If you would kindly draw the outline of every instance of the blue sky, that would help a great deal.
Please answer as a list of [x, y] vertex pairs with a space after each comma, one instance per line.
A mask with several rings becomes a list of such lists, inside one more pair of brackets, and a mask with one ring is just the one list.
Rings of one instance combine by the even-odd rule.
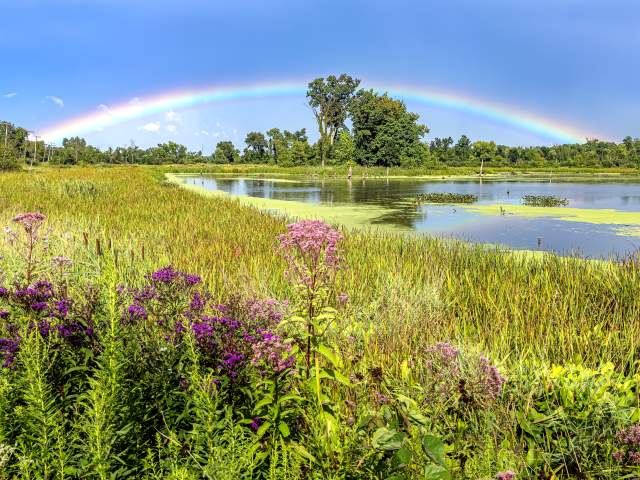
[[[627, 135], [640, 136], [640, 2], [636, 0], [559, 0], [345, 1], [235, 0], [231, 2], [196, 0], [171, 1], [115, 0], [0, 0], [0, 42], [2, 54], [0, 81], [0, 117], [37, 131], [99, 108], [178, 89], [245, 83], [264, 83], [294, 80], [303, 82], [332, 73], [347, 72], [363, 80], [363, 86], [400, 84], [451, 91], [543, 117], [616, 141]], [[316, 138], [314, 120], [303, 96], [223, 102], [139, 119], [85, 135], [89, 141], [103, 147], [130, 143], [146, 146], [172, 139], [196, 149], [212, 150], [217, 141], [228, 138], [240, 145], [247, 131], [278, 127], [292, 129], [306, 127], [312, 138]], [[473, 139], [489, 139], [508, 144], [551, 144], [554, 140], [472, 114], [411, 103], [406, 102], [432, 130], [428, 137], [469, 135]]]

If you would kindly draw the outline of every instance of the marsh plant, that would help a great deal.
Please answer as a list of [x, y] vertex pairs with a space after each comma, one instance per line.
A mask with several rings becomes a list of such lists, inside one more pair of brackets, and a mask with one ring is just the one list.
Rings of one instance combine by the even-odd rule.
[[563, 207], [568, 205], [569, 201], [565, 198], [556, 196], [544, 195], [526, 195], [522, 197], [522, 201], [523, 205], [529, 206], [540, 207]]
[[[277, 269], [279, 295], [259, 295], [204, 278], [208, 267], [196, 274], [160, 259], [149, 270], [117, 254], [117, 245], [106, 242], [99, 253], [83, 238], [62, 257], [51, 250], [57, 236], [48, 228], [43, 214], [16, 215], [0, 262], [5, 275], [0, 281], [0, 478], [270, 478], [516, 479], [523, 478], [621, 478], [638, 474], [637, 395], [640, 379], [635, 371], [607, 364], [592, 368], [580, 363], [559, 365], [510, 361], [489, 339], [504, 332], [500, 324], [468, 323], [468, 314], [483, 315], [474, 290], [466, 293], [464, 307], [445, 296], [461, 286], [451, 271], [444, 273], [443, 260], [434, 258], [428, 267], [444, 277], [440, 282], [404, 282], [398, 277], [374, 284], [389, 297], [361, 306], [366, 279], [349, 279], [363, 271], [351, 260], [367, 253], [357, 239], [319, 221], [301, 221], [270, 237], [272, 266]], [[471, 337], [484, 339], [481, 345], [465, 341], [448, 322], [447, 309], [454, 309]], [[519, 326], [532, 343], [541, 324], [531, 321]], [[421, 301], [428, 305], [419, 325], [409, 319]], [[504, 271], [495, 257], [485, 258], [485, 272]], [[243, 251], [231, 250], [228, 260], [246, 268]], [[592, 328], [586, 341], [601, 341], [603, 332]], [[402, 302], [404, 289], [413, 289], [412, 302]], [[406, 241], [403, 253], [414, 255], [413, 243]], [[515, 348], [518, 341], [505, 336], [502, 341]], [[484, 294], [496, 300], [500, 297], [488, 289]], [[195, 257], [193, 265], [207, 265]]]
[[431, 192], [417, 195], [414, 201], [415, 204], [441, 203], [442, 204], [470, 204], [475, 203], [478, 199], [477, 195], [469, 194], [442, 192]]

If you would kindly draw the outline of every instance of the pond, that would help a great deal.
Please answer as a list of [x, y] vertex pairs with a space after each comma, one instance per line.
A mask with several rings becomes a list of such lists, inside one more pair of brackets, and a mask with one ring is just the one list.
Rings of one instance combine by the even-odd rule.
[[[582, 181], [554, 179], [449, 179], [439, 180], [425, 179], [375, 178], [363, 179], [277, 178], [220, 175], [216, 176], [183, 176], [183, 184], [251, 199], [262, 199], [261, 205], [288, 212], [287, 206], [307, 204], [309, 216], [339, 218], [341, 211], [347, 220], [349, 210], [366, 212], [355, 223], [385, 226], [395, 230], [410, 230], [440, 237], [450, 237], [474, 242], [500, 244], [518, 249], [551, 251], [559, 254], [598, 258], [613, 256], [619, 258], [629, 255], [640, 247], [640, 183], [622, 180]], [[461, 193], [477, 195], [478, 201], [470, 205], [415, 204], [416, 195], [431, 192]], [[568, 207], [530, 207], [521, 205], [524, 195], [551, 195], [569, 199]]]

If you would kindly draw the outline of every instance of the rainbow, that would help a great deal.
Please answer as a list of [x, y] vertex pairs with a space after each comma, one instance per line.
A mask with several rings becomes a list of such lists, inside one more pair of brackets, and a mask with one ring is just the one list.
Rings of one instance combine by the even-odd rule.
[[[172, 110], [186, 109], [212, 103], [257, 98], [306, 95], [306, 83], [297, 82], [235, 86], [215, 86], [201, 89], [173, 91], [141, 100], [137, 99], [110, 108], [103, 105], [101, 109], [85, 114], [46, 128], [39, 132], [39, 136], [48, 142], [57, 143], [66, 137], [82, 135], [101, 130], [112, 126]], [[579, 143], [596, 136], [567, 125], [563, 125], [535, 115], [519, 111], [486, 101], [454, 93], [409, 86], [372, 86], [374, 90], [389, 93], [392, 97], [430, 106], [454, 110], [471, 114], [561, 143]]]

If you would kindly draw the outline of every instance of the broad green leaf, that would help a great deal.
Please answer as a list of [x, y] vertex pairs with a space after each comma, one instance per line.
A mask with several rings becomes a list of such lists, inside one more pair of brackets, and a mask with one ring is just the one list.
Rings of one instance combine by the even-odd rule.
[[392, 464], [393, 468], [398, 469], [404, 468], [411, 463], [412, 457], [412, 452], [405, 447], [403, 447], [397, 450], [392, 459]]
[[375, 431], [372, 437], [372, 443], [373, 447], [380, 450], [391, 451], [401, 449], [405, 434], [394, 430], [390, 430], [385, 427], [381, 427]]
[[285, 422], [281, 421], [278, 425], [278, 428], [283, 437], [287, 438], [290, 434], [290, 430], [288, 426]]
[[423, 448], [425, 452], [430, 459], [437, 464], [441, 466], [445, 466], [445, 459], [444, 444], [440, 438], [433, 435], [427, 434], [423, 437], [422, 444]]
[[450, 480], [451, 476], [450, 472], [444, 467], [439, 465], [430, 464], [425, 467], [424, 472], [424, 480]]
[[318, 351], [334, 365], [335, 367], [342, 368], [342, 361], [340, 357], [329, 347], [322, 344], [318, 346]]

